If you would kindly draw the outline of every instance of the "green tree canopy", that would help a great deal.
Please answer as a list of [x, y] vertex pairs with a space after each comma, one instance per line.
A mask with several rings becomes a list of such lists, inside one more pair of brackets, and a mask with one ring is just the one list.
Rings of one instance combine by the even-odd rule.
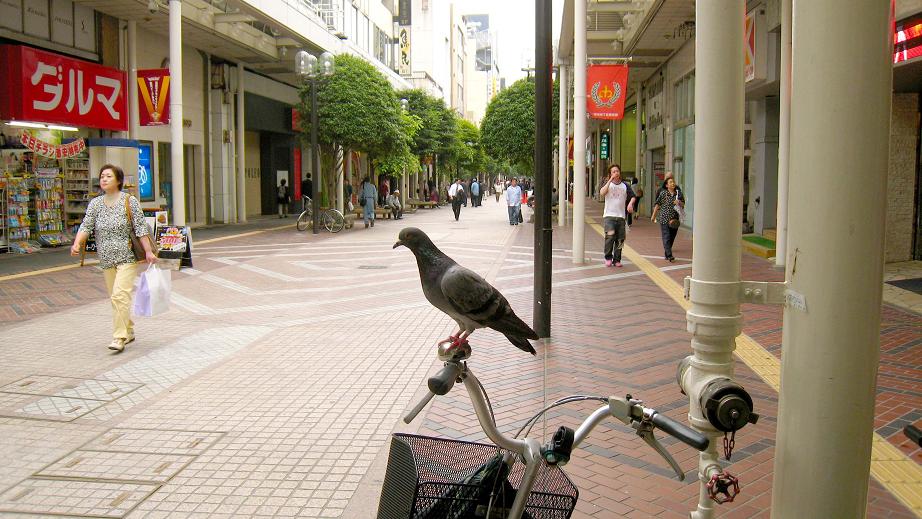
[[443, 100], [432, 96], [421, 89], [412, 89], [398, 92], [396, 96], [407, 99], [409, 113], [419, 118], [421, 127], [414, 137], [411, 147], [414, 154], [421, 157], [450, 153], [455, 144], [455, 114], [446, 107]]
[[[491, 100], [481, 124], [481, 141], [485, 152], [493, 158], [522, 168], [529, 172], [533, 170], [535, 139], [535, 84], [533, 78], [525, 78], [514, 83]], [[556, 133], [558, 116], [556, 111], [560, 99], [556, 81], [553, 88], [552, 125], [552, 132]]]
[[[344, 53], [335, 57], [335, 70], [331, 76], [316, 82], [318, 90], [318, 140], [325, 145], [337, 144], [349, 149], [361, 150], [376, 156], [399, 154], [401, 145], [407, 142], [407, 129], [396, 93], [386, 78], [371, 64], [359, 58]], [[310, 135], [310, 84], [308, 80], [300, 90], [301, 102], [299, 109], [304, 136]]]

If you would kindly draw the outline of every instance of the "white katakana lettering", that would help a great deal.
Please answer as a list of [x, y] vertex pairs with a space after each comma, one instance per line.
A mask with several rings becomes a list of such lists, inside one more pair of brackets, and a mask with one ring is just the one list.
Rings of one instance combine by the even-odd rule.
[[79, 115], [86, 115], [91, 110], [93, 102], [93, 89], [89, 87], [84, 99], [83, 92], [83, 71], [73, 69], [69, 71], [69, 87], [68, 98], [65, 106], [69, 113], [72, 111], [76, 100]]
[[63, 78], [60, 68], [55, 68], [54, 66], [39, 62], [30, 80], [33, 86], [39, 85], [45, 75], [57, 76], [58, 82], [56, 85], [48, 84], [43, 85], [43, 91], [48, 94], [52, 94], [51, 99], [45, 101], [33, 100], [33, 108], [37, 110], [46, 111], [50, 111], [55, 110], [60, 103], [63, 93], [63, 84], [61, 81]]
[[106, 87], [111, 89], [111, 93], [107, 98], [101, 93], [97, 94], [97, 98], [106, 108], [114, 120], [120, 120], [120, 113], [115, 110], [114, 104], [120, 92], [121, 83], [118, 79], [101, 76], [95, 76], [97, 86]]

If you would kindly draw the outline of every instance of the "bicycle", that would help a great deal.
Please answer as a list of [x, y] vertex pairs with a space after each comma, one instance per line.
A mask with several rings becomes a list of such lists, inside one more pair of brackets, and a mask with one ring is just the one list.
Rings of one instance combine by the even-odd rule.
[[[635, 429], [637, 434], [667, 462], [681, 482], [686, 477], [677, 462], [655, 437], [653, 431], [657, 428], [701, 452], [709, 447], [708, 437], [647, 406], [630, 395], [624, 397], [577, 395], [563, 398], [549, 405], [531, 417], [512, 438], [498, 431], [488, 394], [466, 362], [471, 354], [470, 346], [452, 346], [439, 344], [438, 356], [445, 366], [428, 380], [428, 393], [403, 419], [409, 424], [435, 396], [448, 394], [456, 382], [462, 382], [469, 395], [480, 426], [494, 445], [465, 442], [398, 433], [393, 436], [387, 469], [379, 503], [377, 519], [446, 519], [486, 518], [519, 519], [569, 518], [578, 500], [578, 490], [560, 469], [596, 426], [611, 416]], [[563, 404], [596, 399], [605, 404], [589, 415], [576, 430], [561, 426], [546, 445], [528, 436], [532, 426], [548, 411]], [[730, 501], [740, 490], [734, 477], [728, 475], [708, 488], [711, 498], [718, 502]]]
[[[327, 230], [332, 233], [337, 233], [343, 229], [345, 225], [345, 219], [342, 213], [334, 208], [329, 208], [321, 211], [319, 216], [321, 225]], [[311, 198], [305, 195], [302, 199], [304, 209], [300, 214], [297, 220], [296, 227], [298, 231], [304, 231], [312, 225], [312, 202]]]

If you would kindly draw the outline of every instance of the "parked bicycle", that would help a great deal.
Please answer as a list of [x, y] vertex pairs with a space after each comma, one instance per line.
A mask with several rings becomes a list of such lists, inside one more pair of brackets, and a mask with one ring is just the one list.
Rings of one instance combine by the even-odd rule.
[[[319, 216], [320, 224], [327, 230], [332, 233], [337, 233], [343, 229], [345, 225], [345, 219], [342, 213], [334, 208], [329, 208], [321, 211]], [[310, 197], [305, 195], [302, 199], [304, 209], [298, 217], [296, 226], [299, 231], [304, 231], [312, 226], [312, 201]]]
[[[685, 480], [684, 471], [653, 434], [656, 427], [701, 452], [709, 447], [708, 437], [644, 405], [642, 401], [633, 397], [578, 395], [563, 398], [539, 411], [525, 423], [515, 436], [509, 438], [498, 430], [487, 393], [466, 362], [471, 353], [470, 347], [440, 345], [438, 354], [445, 367], [428, 380], [429, 393], [405, 416], [404, 421], [409, 424], [435, 395], [446, 395], [456, 382], [462, 382], [469, 395], [481, 428], [494, 445], [403, 434], [394, 434], [377, 515], [378, 519], [457, 519], [480, 518], [522, 519], [569, 518], [578, 500], [578, 491], [560, 467], [568, 461], [573, 450], [580, 446], [596, 426], [612, 417], [629, 426], [670, 465], [679, 480]], [[576, 430], [561, 426], [547, 445], [527, 436], [531, 429], [547, 411], [561, 405], [596, 399], [604, 404], [586, 418]], [[726, 478], [709, 485], [708, 492], [716, 502], [727, 502], [740, 491], [736, 479], [726, 473]]]

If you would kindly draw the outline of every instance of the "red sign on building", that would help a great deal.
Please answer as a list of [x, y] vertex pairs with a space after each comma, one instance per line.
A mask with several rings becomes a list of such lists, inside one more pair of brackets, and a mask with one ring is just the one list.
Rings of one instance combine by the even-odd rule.
[[590, 65], [587, 72], [587, 112], [590, 117], [598, 119], [610, 119], [619, 120], [623, 118], [625, 101], [627, 93], [628, 67], [624, 65]]
[[168, 125], [170, 121], [169, 107], [170, 85], [170, 78], [169, 69], [137, 70], [137, 81], [139, 105], [139, 126], [159, 126]]
[[118, 131], [126, 131], [128, 127], [128, 111], [126, 93], [126, 73], [120, 70], [23, 46], [0, 44], [0, 119], [58, 124]]

